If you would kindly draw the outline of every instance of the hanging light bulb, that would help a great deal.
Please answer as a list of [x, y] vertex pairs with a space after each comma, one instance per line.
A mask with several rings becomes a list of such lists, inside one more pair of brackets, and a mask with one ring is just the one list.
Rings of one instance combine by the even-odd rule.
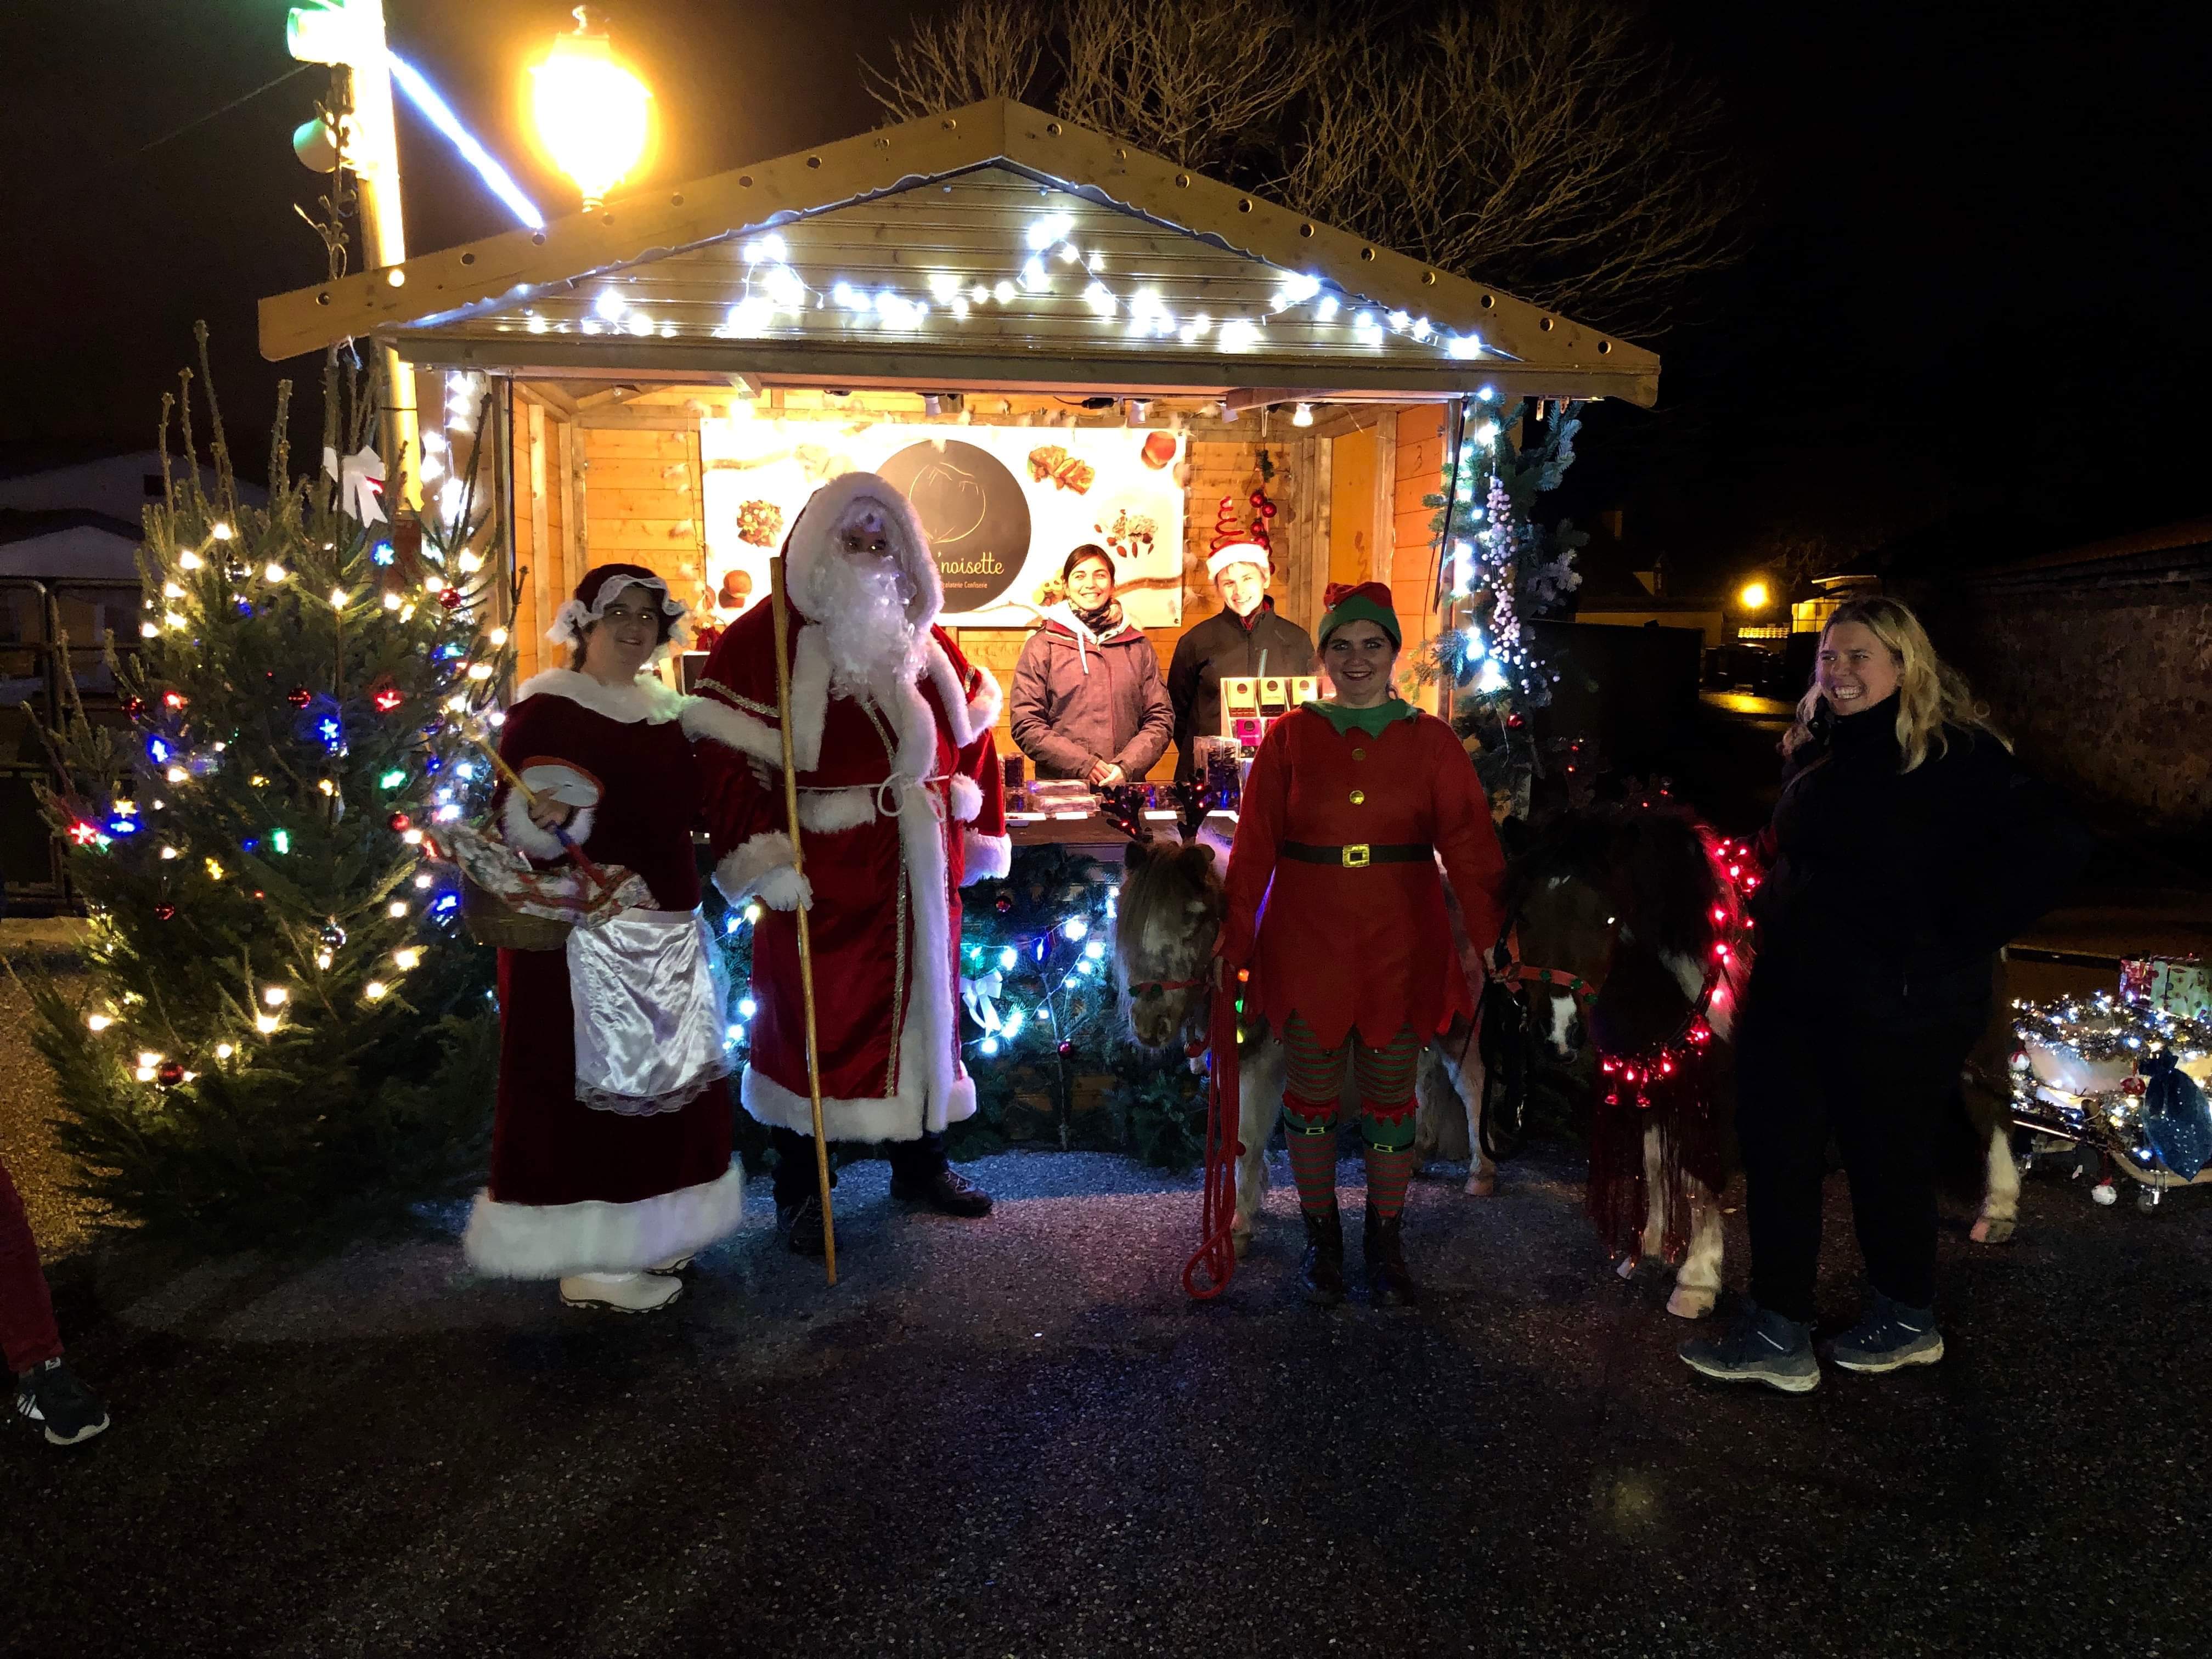
[[580, 187], [586, 211], [597, 210], [608, 193], [639, 165], [650, 137], [651, 92], [637, 76], [615, 58], [604, 24], [596, 21], [586, 7], [575, 8], [576, 31], [556, 37], [545, 60], [532, 68], [532, 114], [539, 141], [556, 165]]
[[1303, 428], [1310, 427], [1315, 422], [1310, 404], [1300, 403], [1295, 406], [1291, 423], [1295, 427]]

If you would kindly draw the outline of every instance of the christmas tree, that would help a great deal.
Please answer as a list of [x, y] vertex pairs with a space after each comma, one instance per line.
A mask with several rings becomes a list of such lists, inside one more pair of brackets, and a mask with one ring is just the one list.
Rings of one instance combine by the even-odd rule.
[[510, 665], [486, 554], [490, 518], [473, 447], [479, 386], [459, 381], [446, 433], [425, 435], [426, 475], [451, 477], [419, 521], [383, 521], [374, 393], [334, 362], [326, 377], [323, 474], [291, 477], [280, 390], [265, 509], [240, 502], [219, 412], [208, 392], [216, 488], [167, 460], [172, 411], [193, 455], [191, 385], [163, 407], [165, 498], [147, 512], [141, 562], [146, 610], [136, 650], [110, 652], [128, 726], [99, 723], [72, 700], [63, 730], [49, 734], [62, 783], [43, 803], [69, 846], [70, 874], [88, 909], [87, 993], [51, 980], [33, 984], [38, 1043], [57, 1075], [62, 1143], [81, 1165], [81, 1190], [128, 1221], [242, 1237], [271, 1237], [362, 1206], [435, 1190], [477, 1170], [497, 1060], [490, 956], [461, 933], [452, 868], [431, 861], [428, 836], [482, 804], [491, 780], [471, 735]]
[[1538, 497], [1557, 487], [1573, 459], [1581, 404], [1564, 402], [1507, 410], [1480, 398], [1462, 412], [1461, 441], [1445, 465], [1443, 492], [1424, 498], [1437, 512], [1431, 526], [1439, 542], [1437, 603], [1444, 623], [1413, 667], [1423, 683], [1443, 679], [1451, 687], [1454, 722], [1469, 743], [1487, 792], [1525, 818], [1537, 760], [1528, 715], [1549, 703], [1559, 671], [1541, 659], [1522, 623], [1559, 605], [1580, 583], [1573, 556], [1589, 538], [1567, 520], [1549, 530], [1533, 518]]

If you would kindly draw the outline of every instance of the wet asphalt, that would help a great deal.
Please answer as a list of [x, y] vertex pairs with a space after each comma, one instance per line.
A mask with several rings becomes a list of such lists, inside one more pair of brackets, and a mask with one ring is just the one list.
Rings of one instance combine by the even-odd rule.
[[[967, 1167], [1001, 1196], [997, 1215], [977, 1224], [910, 1213], [889, 1200], [881, 1163], [849, 1169], [841, 1187], [842, 1284], [780, 1249], [760, 1198], [740, 1236], [701, 1260], [678, 1307], [646, 1319], [562, 1310], [550, 1287], [478, 1281], [459, 1261], [457, 1208], [423, 1213], [416, 1230], [316, 1258], [186, 1260], [132, 1246], [76, 1253], [54, 1268], [70, 1357], [112, 1407], [114, 1428], [72, 1452], [17, 1430], [0, 1444], [6, 1555], [0, 1649], [12, 1654], [464, 1655], [2177, 1654], [2205, 1651], [2212, 1553], [2204, 1483], [2212, 1450], [2212, 1200], [2204, 1191], [2101, 1209], [2060, 1171], [2029, 1177], [2018, 1243], [1975, 1247], [1950, 1215], [1942, 1249], [1945, 1362], [1882, 1380], [1834, 1371], [1804, 1399], [1701, 1382], [1680, 1365], [1662, 1278], [1614, 1279], [1579, 1215], [1574, 1162], [1547, 1152], [1509, 1165], [1498, 1197], [1474, 1200], [1442, 1173], [1414, 1185], [1407, 1248], [1431, 1293], [1416, 1311], [1308, 1308], [1292, 1285], [1297, 1224], [1280, 1158], [1258, 1249], [1218, 1304], [1191, 1304], [1174, 1275], [1196, 1231], [1196, 1187], [1106, 1155], [1008, 1155]], [[1839, 1328], [1857, 1309], [1841, 1181], [1832, 1186], [1823, 1322]], [[1742, 1283], [1741, 1217], [1731, 1217], [1729, 1281]]]

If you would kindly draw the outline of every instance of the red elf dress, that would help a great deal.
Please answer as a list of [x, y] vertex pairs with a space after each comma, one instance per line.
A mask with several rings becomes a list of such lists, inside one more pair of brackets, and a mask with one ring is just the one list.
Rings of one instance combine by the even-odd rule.
[[1383, 1044], [1408, 1026], [1424, 1042], [1474, 1009], [1451, 941], [1437, 863], [1459, 899], [1471, 939], [1487, 944], [1501, 930], [1504, 862], [1483, 791], [1460, 741], [1444, 721], [1399, 702], [1376, 731], [1339, 726], [1312, 704], [1278, 721], [1265, 736], [1245, 785], [1225, 882], [1226, 913], [1219, 951], [1228, 963], [1253, 969], [1245, 1006], [1262, 1012], [1279, 1034], [1294, 1012], [1332, 1049], [1356, 1026], [1364, 1041]]

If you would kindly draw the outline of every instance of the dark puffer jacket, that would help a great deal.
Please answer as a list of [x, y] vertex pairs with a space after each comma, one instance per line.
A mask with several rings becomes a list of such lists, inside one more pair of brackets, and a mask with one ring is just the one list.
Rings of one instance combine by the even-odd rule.
[[1763, 848], [1773, 862], [1752, 907], [1759, 927], [1756, 975], [1762, 995], [1808, 1000], [1842, 1014], [1887, 1023], [1933, 1015], [1988, 996], [1994, 953], [2056, 903], [2086, 865], [2093, 843], [1990, 733], [1947, 726], [1945, 748], [1901, 774], [1894, 695], [1862, 714], [1827, 720], [1814, 741], [1794, 756]]
[[1118, 605], [1103, 635], [1090, 629], [1065, 606], [1059, 606], [1024, 645], [1015, 671], [1009, 707], [1013, 740], [1032, 761], [1040, 779], [1085, 779], [1095, 760], [1117, 764], [1128, 781], [1141, 781], [1164, 752], [1172, 732], [1173, 715], [1153, 648], [1142, 629], [1121, 622]]
[[1168, 691], [1173, 703], [1178, 780], [1188, 781], [1193, 776], [1194, 738], [1220, 735], [1220, 678], [1229, 677], [1310, 675], [1315, 672], [1316, 654], [1312, 640], [1304, 629], [1276, 614], [1271, 599], [1263, 599], [1261, 608], [1247, 620], [1225, 609], [1187, 631], [1176, 644], [1168, 674]]

